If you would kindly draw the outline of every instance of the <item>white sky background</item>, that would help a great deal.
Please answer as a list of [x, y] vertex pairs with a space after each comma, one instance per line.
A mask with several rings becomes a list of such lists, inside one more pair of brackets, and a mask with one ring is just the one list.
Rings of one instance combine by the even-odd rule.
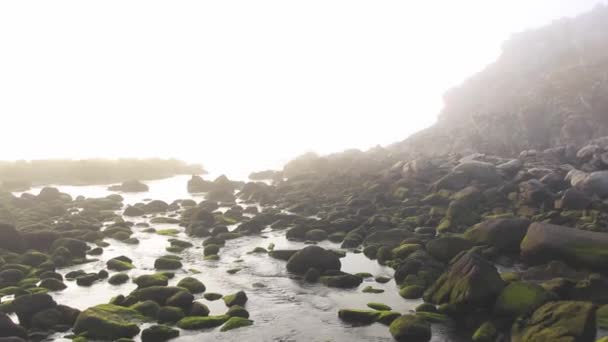
[[442, 105], [441, 94], [498, 57], [501, 44], [510, 34], [591, 9], [600, 0], [422, 1], [315, 1], [228, 1], [38, 1], [6, 0], [0, 1], [0, 159], [159, 157], [174, 157], [203, 164], [214, 171], [240, 173], [278, 166], [299, 154], [311, 150], [324, 153], [396, 142], [433, 123]]

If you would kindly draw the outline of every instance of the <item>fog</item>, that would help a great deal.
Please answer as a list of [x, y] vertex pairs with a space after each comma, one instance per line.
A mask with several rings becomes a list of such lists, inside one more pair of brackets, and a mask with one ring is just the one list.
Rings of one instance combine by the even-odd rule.
[[365, 149], [398, 141], [434, 122], [442, 104], [442, 93], [494, 60], [500, 54], [500, 46], [511, 34], [585, 11], [602, 1], [583, 0], [501, 1], [289, 1], [192, 1], [169, 2], [147, 1], [1, 1], [0, 6], [0, 114], [2, 121], [0, 159], [159, 157], [172, 157], [200, 163], [210, 170], [236, 173], [275, 167], [306, 151], [327, 153], [355, 147]]

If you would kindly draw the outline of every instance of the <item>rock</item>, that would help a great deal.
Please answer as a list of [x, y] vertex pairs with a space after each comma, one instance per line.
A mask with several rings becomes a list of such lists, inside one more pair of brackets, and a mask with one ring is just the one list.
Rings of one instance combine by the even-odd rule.
[[186, 291], [179, 291], [165, 301], [165, 305], [170, 306], [178, 307], [183, 309], [187, 311], [191, 308], [194, 298], [192, 294]]
[[449, 262], [453, 257], [457, 255], [461, 252], [469, 249], [474, 246], [470, 241], [459, 236], [444, 236], [436, 238], [430, 241], [426, 244], [426, 249], [429, 254], [433, 257], [441, 261], [445, 262]]
[[502, 252], [518, 252], [521, 242], [526, 234], [531, 222], [529, 220], [516, 218], [512, 219], [508, 218], [502, 219], [491, 219], [477, 224], [465, 232], [465, 237], [474, 243], [480, 245], [490, 245]]
[[110, 304], [102, 304], [90, 308], [84, 311], [78, 316], [73, 329], [76, 334], [86, 333], [89, 338], [105, 340], [115, 340], [121, 338], [131, 338], [137, 335], [140, 331], [139, 327], [133, 322], [142, 321], [144, 318], [140, 313], [132, 309]]
[[297, 250], [274, 250], [269, 252], [269, 256], [276, 259], [287, 261], [295, 254], [299, 251]]
[[506, 286], [499, 295], [494, 306], [494, 312], [500, 315], [506, 316], [514, 318], [531, 312], [533, 311], [548, 301], [556, 299], [555, 295], [550, 293], [541, 286], [533, 283], [525, 282], [513, 282]]
[[77, 277], [76, 280], [77, 285], [82, 286], [90, 286], [95, 282], [100, 279], [98, 274], [94, 273], [90, 273]]
[[227, 331], [239, 328], [253, 325], [253, 321], [245, 318], [239, 317], [231, 317], [224, 324], [221, 328], [220, 331], [224, 332]]
[[429, 323], [423, 319], [414, 315], [404, 315], [394, 320], [390, 325], [389, 330], [394, 339], [400, 342], [428, 342], [431, 338], [431, 327]]
[[367, 306], [372, 309], [380, 311], [391, 311], [392, 309], [391, 307], [385, 304], [381, 303], [377, 303], [371, 302], [373, 303], [368, 303]]
[[32, 325], [34, 329], [46, 331], [47, 330], [62, 330], [62, 327], [71, 327], [74, 323], [81, 311], [62, 305], [58, 305], [58, 306], [37, 312], [32, 318]]
[[113, 275], [108, 279], [108, 283], [112, 285], [120, 285], [126, 283], [129, 279], [129, 275], [125, 273], [118, 273]]
[[199, 302], [193, 302], [189, 312], [188, 316], [208, 316], [210, 312], [210, 310], [206, 305]]
[[124, 210], [123, 215], [129, 217], [135, 217], [142, 216], [146, 214], [144, 210], [138, 207], [133, 206], [129, 206]]
[[179, 287], [186, 288], [190, 293], [195, 294], [201, 293], [205, 292], [206, 288], [204, 284], [202, 282], [195, 278], [190, 277], [186, 277], [179, 281], [180, 282], [176, 285]]
[[305, 235], [305, 239], [311, 241], [321, 241], [326, 240], [328, 236], [327, 232], [321, 229], [315, 229], [308, 231]]
[[131, 192], [145, 192], [149, 191], [149, 187], [145, 184], [139, 181], [135, 180], [129, 180], [124, 182], [120, 185], [115, 185], [108, 187], [108, 190], [112, 191]]
[[464, 252], [453, 259], [448, 270], [425, 292], [424, 297], [425, 301], [437, 305], [447, 304], [451, 310], [458, 312], [463, 311], [473, 310], [478, 308], [491, 306], [506, 284], [501, 278], [495, 267], [489, 262], [474, 252], [469, 252]]
[[229, 309], [226, 314], [227, 315], [231, 317], [236, 317], [249, 318], [249, 312], [245, 309], [242, 307], [238, 305], [234, 305], [229, 308]]
[[608, 234], [604, 233], [586, 231], [560, 226], [537, 222], [530, 226], [526, 235], [521, 244], [521, 256], [526, 260], [530, 262], [539, 263], [557, 259], [562, 260], [572, 265], [592, 268], [602, 270], [608, 268], [608, 253], [604, 252], [608, 250]]
[[339, 310], [338, 315], [339, 318], [344, 321], [352, 324], [365, 325], [371, 324], [377, 321], [380, 316], [381, 312], [374, 310], [361, 310], [347, 309]]
[[11, 337], [11, 336], [23, 338], [27, 338], [27, 332], [24, 328], [19, 325], [15, 324], [5, 313], [0, 312], [0, 337]]
[[157, 317], [159, 323], [174, 323], [179, 321], [185, 317], [184, 311], [180, 307], [168, 306], [163, 306], [159, 311]]
[[179, 269], [183, 266], [180, 260], [170, 256], [165, 256], [159, 258], [155, 260], [154, 267], [157, 269], [172, 270]]
[[24, 272], [18, 269], [14, 269], [8, 268], [10, 269], [5, 269], [2, 271], [0, 271], [0, 283], [3, 284], [15, 284], [22, 280], [25, 277]]
[[381, 311], [377, 321], [378, 322], [385, 325], [389, 325], [395, 320], [400, 317], [402, 316], [399, 312], [389, 311]]
[[402, 288], [401, 288], [399, 292], [400, 296], [406, 299], [416, 299], [422, 297], [423, 294], [425, 290], [423, 287], [416, 285], [410, 285]]
[[211, 301], [213, 301], [221, 299], [223, 296], [222, 294], [216, 293], [206, 292], [203, 296], [206, 300]]
[[398, 258], [406, 258], [415, 251], [422, 250], [423, 248], [421, 245], [417, 244], [402, 244], [393, 249], [392, 252], [393, 257]]
[[565, 301], [558, 301], [545, 304], [536, 310], [530, 317], [516, 320], [512, 327], [511, 334], [513, 342], [559, 341], [593, 342], [596, 335], [595, 309], [592, 303], [585, 302]]
[[401, 241], [405, 240], [409, 238], [415, 237], [414, 233], [408, 230], [404, 229], [390, 229], [388, 230], [375, 232], [366, 237], [363, 243], [365, 246], [378, 245], [383, 245], [392, 248], [399, 246]]
[[226, 306], [230, 307], [234, 305], [244, 306], [248, 299], [246, 293], [243, 291], [239, 291], [233, 294], [224, 296], [223, 299], [226, 305]]
[[25, 242], [21, 234], [17, 231], [15, 227], [11, 225], [3, 223], [0, 223], [0, 248], [15, 252], [23, 252], [25, 249]]
[[182, 293], [187, 294], [191, 296], [185, 289], [179, 287], [161, 286], [152, 286], [132, 291], [130, 296], [134, 298], [138, 301], [142, 301], [151, 300], [157, 303], [162, 306], [167, 305], [168, 300], [177, 294]]
[[585, 193], [574, 188], [571, 188], [566, 190], [560, 198], [555, 201], [555, 209], [572, 210], [584, 210], [588, 208], [591, 204], [591, 200]]
[[61, 291], [67, 288], [67, 286], [60, 280], [53, 278], [46, 278], [48, 279], [43, 279], [39, 285], [39, 287], [48, 289], [50, 291]]
[[50, 295], [42, 293], [30, 294], [20, 296], [14, 299], [11, 305], [12, 309], [17, 315], [19, 319], [20, 325], [27, 328], [31, 326], [32, 317], [37, 313], [47, 309], [55, 308], [57, 304]]
[[120, 257], [113, 258], [107, 261], [106, 265], [109, 270], [117, 271], [121, 272], [122, 271], [126, 271], [134, 268], [134, 265], [132, 264], [132, 260], [124, 256], [120, 256]]
[[138, 289], [154, 286], [168, 286], [168, 278], [164, 274], [160, 273], [155, 274], [147, 275], [143, 275], [135, 278], [133, 282], [138, 285]]
[[180, 320], [177, 324], [178, 327], [185, 330], [197, 330], [211, 328], [219, 326], [225, 323], [230, 317], [226, 315], [221, 315], [219, 316], [214, 316], [202, 317], [196, 316], [186, 317]]
[[86, 258], [86, 253], [88, 249], [86, 242], [77, 239], [69, 238], [62, 238], [55, 240], [51, 246], [51, 251], [55, 252], [63, 247], [69, 251], [69, 256], [73, 258]]
[[189, 181], [187, 183], [187, 191], [190, 193], [195, 193], [206, 192], [210, 191], [213, 187], [213, 183], [209, 181], [205, 181], [202, 177], [195, 175], [193, 175]]
[[304, 275], [304, 280], [307, 282], [312, 283], [316, 283], [319, 279], [321, 275], [321, 274], [318, 270], [314, 268], [310, 268]]
[[328, 270], [339, 270], [341, 267], [341, 263], [338, 256], [334, 252], [326, 250], [317, 246], [307, 246], [290, 257], [287, 263], [287, 270], [294, 273], [303, 274], [310, 268], [314, 268], [318, 270], [322, 273]]
[[359, 286], [362, 282], [362, 278], [356, 276], [351, 274], [340, 272], [339, 274], [333, 275], [325, 275], [320, 277], [319, 280], [321, 283], [329, 287], [344, 288], [355, 288]]
[[482, 324], [475, 332], [472, 337], [472, 342], [492, 342], [496, 341], [496, 339], [498, 332], [495, 326], [492, 322], [488, 321]]
[[577, 184], [579, 188], [583, 191], [592, 195], [596, 195], [603, 199], [608, 197], [608, 169], [603, 171], [599, 171], [593, 172], [588, 175], [581, 181]]
[[159, 312], [161, 308], [159, 304], [151, 300], [145, 300], [147, 301], [142, 301], [132, 305], [130, 308], [135, 310], [142, 314], [144, 316], [149, 317], [155, 319], [158, 317]]
[[171, 328], [171, 327], [163, 325], [154, 325], [150, 327], [143, 330], [141, 336], [142, 342], [164, 342], [179, 337], [180, 333], [179, 330]]

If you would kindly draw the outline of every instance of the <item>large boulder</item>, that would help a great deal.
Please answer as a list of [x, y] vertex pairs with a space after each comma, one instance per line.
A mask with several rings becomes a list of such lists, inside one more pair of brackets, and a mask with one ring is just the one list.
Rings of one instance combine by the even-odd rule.
[[555, 295], [550, 292], [538, 284], [527, 282], [513, 282], [506, 286], [502, 291], [498, 297], [494, 307], [494, 310], [497, 314], [514, 318], [531, 312], [545, 303], [551, 300], [556, 299]]
[[562, 260], [574, 266], [581, 266], [596, 269], [604, 269], [608, 268], [608, 234], [604, 233], [587, 231], [544, 223], [538, 222], [531, 224], [526, 235], [521, 244], [521, 256], [528, 261], [538, 263], [547, 262], [551, 260]]
[[443, 274], [437, 280], [424, 294], [425, 301], [438, 305], [447, 304], [446, 308], [454, 312], [467, 311], [482, 307], [487, 307], [491, 306], [506, 284], [501, 278], [494, 265], [473, 251], [469, 251], [461, 254], [453, 259], [448, 270]]
[[476, 244], [485, 245], [490, 245], [501, 251], [509, 252], [518, 251], [520, 244], [524, 237], [531, 222], [529, 220], [516, 218], [505, 218], [501, 219], [491, 219], [477, 224], [465, 232], [465, 237]]
[[596, 334], [596, 321], [595, 308], [592, 303], [584, 302], [559, 301], [557, 302], [550, 302], [540, 307], [529, 317], [516, 320], [512, 327], [511, 336], [511, 342], [594, 342]]
[[449, 262], [452, 258], [460, 253], [473, 247], [473, 243], [466, 239], [459, 236], [444, 236], [437, 238], [430, 241], [426, 244], [426, 249], [429, 254], [433, 257], [437, 259], [445, 262]]
[[303, 274], [311, 268], [314, 268], [322, 272], [329, 270], [340, 270], [341, 266], [341, 263], [336, 253], [317, 246], [307, 246], [290, 257], [287, 263], [287, 270], [294, 273]]
[[583, 180], [578, 183], [579, 188], [584, 191], [590, 194], [599, 196], [600, 198], [604, 198], [608, 197], [608, 170], [593, 172], [586, 176]]
[[105, 340], [116, 340], [122, 338], [131, 338], [137, 335], [141, 331], [135, 322], [143, 321], [144, 317], [136, 310], [111, 304], [102, 304], [88, 309], [84, 311], [78, 316], [73, 329], [74, 333], [79, 334], [86, 333], [87, 337], [94, 339]]

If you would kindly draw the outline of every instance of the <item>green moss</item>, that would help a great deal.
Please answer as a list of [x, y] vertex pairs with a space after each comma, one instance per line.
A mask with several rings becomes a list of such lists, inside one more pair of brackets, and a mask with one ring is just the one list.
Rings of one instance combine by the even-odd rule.
[[422, 318], [412, 315], [404, 315], [394, 320], [390, 325], [389, 330], [394, 339], [398, 341], [417, 342], [426, 342], [430, 340], [431, 336], [431, 328], [429, 323]]
[[390, 325], [393, 321], [401, 316], [402, 315], [398, 312], [390, 311], [381, 311], [377, 321], [378, 322], [385, 325]]
[[402, 288], [401, 288], [399, 292], [400, 296], [406, 299], [416, 299], [422, 297], [422, 296], [424, 292], [424, 288], [418, 285], [410, 285]]
[[395, 258], [406, 258], [412, 253], [423, 249], [422, 245], [416, 244], [404, 244], [397, 247], [392, 250], [392, 253]]
[[109, 283], [112, 285], [120, 285], [125, 283], [129, 280], [129, 276], [125, 273], [118, 273], [113, 275], [108, 279], [108, 283]]
[[190, 277], [186, 277], [186, 278], [181, 279], [177, 285], [178, 287], [182, 287], [187, 289], [190, 293], [194, 294], [203, 293], [206, 289], [205, 285], [202, 282], [195, 278]]
[[162, 229], [160, 230], [156, 230], [156, 234], [162, 235], [165, 236], [175, 236], [180, 233], [178, 229]]
[[225, 303], [228, 307], [235, 305], [244, 306], [248, 299], [246, 293], [243, 291], [237, 291], [239, 292], [233, 294], [224, 296], [223, 299]]
[[597, 311], [596, 312], [597, 326], [600, 328], [604, 329], [608, 329], [608, 305], [604, 305], [600, 307], [599, 307]]
[[416, 316], [422, 318], [426, 321], [430, 323], [440, 323], [445, 324], [449, 322], [450, 322], [450, 318], [447, 316], [439, 313], [429, 312], [418, 312], [417, 311]]
[[125, 261], [117, 259], [110, 259], [106, 264], [108, 269], [110, 270], [119, 271], [126, 271], [135, 268], [135, 267], [132, 263]]
[[219, 326], [225, 323], [230, 317], [226, 315], [221, 315], [219, 316], [206, 316], [208, 317], [196, 316], [186, 317], [180, 320], [177, 324], [178, 327], [185, 330], [195, 330], [211, 328]]
[[385, 304], [381, 303], [370, 302], [372, 303], [368, 303], [367, 306], [372, 309], [380, 311], [391, 311], [392, 309], [391, 307]]
[[377, 294], [382, 293], [385, 291], [382, 289], [378, 289], [374, 288], [371, 286], [367, 286], [361, 291], [364, 293], [370, 293]]
[[484, 323], [477, 329], [472, 337], [472, 342], [494, 342], [496, 339], [497, 332], [496, 328], [493, 323], [488, 321]]
[[164, 286], [168, 285], [168, 278], [165, 274], [161, 273], [155, 273], [157, 274], [143, 275], [135, 278], [133, 282], [138, 285], [138, 289], [154, 286]]
[[503, 289], [495, 303], [494, 310], [497, 314], [503, 315], [511, 317], [516, 317], [531, 312], [543, 304], [552, 299], [555, 299], [553, 295], [541, 286], [533, 283], [521, 282], [512, 282]]
[[220, 331], [224, 332], [227, 331], [235, 329], [253, 325], [253, 321], [245, 318], [239, 317], [231, 317], [225, 324], [221, 327]]
[[121, 338], [130, 338], [136, 336], [140, 330], [138, 326], [133, 322], [146, 320], [138, 311], [129, 308], [108, 304], [102, 304], [88, 309], [84, 311], [78, 316], [73, 329], [76, 334], [81, 334], [86, 333], [86, 336], [96, 339], [114, 340]]
[[500, 274], [500, 275], [503, 280], [507, 282], [512, 282], [520, 280], [520, 276], [518, 273], [514, 272], [504, 272]]

